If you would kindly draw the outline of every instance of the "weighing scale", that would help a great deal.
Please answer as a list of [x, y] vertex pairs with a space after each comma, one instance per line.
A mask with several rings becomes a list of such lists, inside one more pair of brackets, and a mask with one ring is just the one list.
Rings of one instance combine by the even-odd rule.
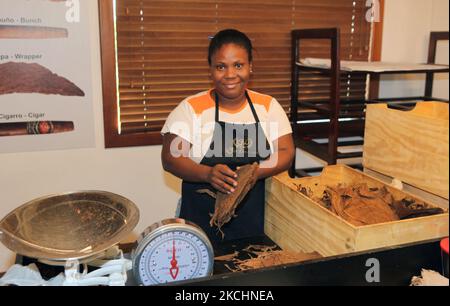
[[[132, 231], [139, 219], [139, 211], [135, 204], [129, 200], [119, 195], [103, 191], [80, 191], [42, 197], [26, 203], [13, 211], [0, 221], [0, 241], [8, 248], [18, 254], [35, 259], [47, 265], [61, 266], [65, 268], [64, 275], [55, 285], [124, 285], [127, 278], [127, 270], [131, 270], [131, 260], [124, 258], [123, 253], [116, 245]], [[29, 284], [26, 279], [19, 279], [25, 275], [30, 275], [30, 270], [19, 265], [15, 265], [3, 276], [10, 281], [14, 280], [17, 284], [24, 283]], [[35, 284], [47, 285], [39, 275], [34, 278]], [[100, 268], [88, 274], [87, 264]], [[81, 272], [81, 264], [84, 268]]]
[[135, 278], [140, 285], [152, 285], [197, 278], [204, 277], [211, 275], [213, 270], [214, 254], [211, 243], [204, 232], [195, 224], [180, 218], [164, 219], [148, 227], [141, 235], [138, 240], [138, 246], [132, 251], [133, 265], [133, 271]]
[[[9, 284], [64, 285], [82, 286], [89, 285], [125, 285], [127, 280], [127, 271], [131, 270], [139, 285], [152, 285], [207, 276], [212, 274], [214, 258], [212, 245], [206, 235], [197, 225], [180, 218], [166, 219], [149, 226], [140, 236], [136, 246], [131, 255], [131, 259], [127, 258], [117, 244], [131, 232], [139, 220], [139, 210], [133, 202], [119, 195], [103, 191], [80, 191], [42, 197], [26, 203], [13, 211], [0, 221], [0, 241], [12, 251], [22, 256], [34, 259], [48, 267], [55, 266], [55, 271], [60, 272], [60, 267], [64, 267], [64, 275], [58, 275], [58, 279], [47, 282], [40, 276], [38, 269], [14, 265], [0, 281], [9, 281]], [[96, 269], [88, 273], [88, 266]]]

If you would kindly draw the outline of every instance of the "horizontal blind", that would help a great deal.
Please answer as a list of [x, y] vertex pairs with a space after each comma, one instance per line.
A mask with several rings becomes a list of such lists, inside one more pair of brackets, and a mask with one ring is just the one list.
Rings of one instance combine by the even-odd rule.
[[151, 132], [158, 132], [161, 128], [171, 110], [184, 98], [209, 87], [207, 59], [206, 51], [209, 43], [208, 37], [214, 33], [215, 29], [214, 21], [216, 9], [216, 2], [206, 0], [163, 0], [159, 1], [149, 0], [144, 1], [134, 0], [117, 0], [117, 46], [119, 81], [120, 107], [120, 122], [122, 133]]
[[[368, 53], [369, 29], [364, 20], [365, 12], [365, 1], [333, 0], [172, 0], [116, 0], [116, 27], [120, 125], [121, 133], [125, 134], [146, 132], [158, 133], [172, 109], [188, 96], [211, 87], [207, 57], [208, 39], [218, 31], [227, 28], [237, 28], [249, 36], [255, 48], [252, 78], [249, 87], [253, 90], [274, 96], [288, 113], [290, 102], [290, 30], [302, 28], [341, 27], [341, 49], [342, 59], [367, 59]], [[313, 101], [321, 101], [329, 91], [327, 79], [320, 75], [308, 74], [300, 76], [308, 83], [300, 82], [306, 85], [301, 92], [301, 97]], [[343, 96], [364, 97], [365, 77], [346, 77], [342, 79]], [[324, 51], [323, 42], [314, 42], [301, 49], [301, 53], [309, 57], [329, 57]]]

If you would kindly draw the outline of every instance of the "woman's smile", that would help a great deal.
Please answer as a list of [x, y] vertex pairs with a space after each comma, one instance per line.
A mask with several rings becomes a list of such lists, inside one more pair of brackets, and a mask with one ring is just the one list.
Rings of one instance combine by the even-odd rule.
[[[242, 91], [241, 87], [243, 86], [242, 82], [236, 82], [238, 83], [233, 83], [231, 84], [227, 83], [223, 84], [223, 87], [225, 87], [224, 92], [229, 92], [227, 93], [232, 95], [233, 90], [234, 91]], [[244, 88], [243, 88], [244, 90], [246, 89]]]
[[232, 89], [236, 88], [239, 84], [240, 83], [236, 83], [234, 84], [224, 84], [226, 88], [227, 87], [228, 89]]
[[249, 61], [249, 57], [246, 49], [236, 44], [231, 43], [223, 45], [220, 49], [216, 51], [212, 57], [211, 70], [211, 77], [214, 83], [215, 90], [219, 97], [219, 101], [220, 103], [235, 107], [245, 102], [245, 92], [250, 76], [251, 63]]

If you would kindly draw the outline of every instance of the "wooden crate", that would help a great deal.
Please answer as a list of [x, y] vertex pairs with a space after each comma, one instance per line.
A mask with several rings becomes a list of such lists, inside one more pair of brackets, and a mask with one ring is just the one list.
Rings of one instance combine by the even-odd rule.
[[311, 189], [315, 195], [322, 195], [326, 185], [367, 183], [369, 187], [386, 187], [396, 200], [408, 197], [421, 201], [422, 199], [387, 185], [380, 180], [344, 165], [326, 166], [320, 176], [291, 179], [286, 172], [273, 177], [266, 181], [266, 196], [265, 233], [283, 249], [306, 252], [316, 251], [323, 256], [329, 256], [384, 247], [448, 236], [449, 228], [449, 220], [448, 209], [444, 214], [397, 221], [364, 226], [354, 226], [303, 194], [296, 190], [298, 184]]
[[449, 103], [437, 102], [419, 102], [413, 110], [405, 111], [389, 109], [386, 104], [373, 104], [367, 105], [363, 154], [363, 164], [366, 168], [402, 181], [420, 189], [447, 199], [449, 198]]

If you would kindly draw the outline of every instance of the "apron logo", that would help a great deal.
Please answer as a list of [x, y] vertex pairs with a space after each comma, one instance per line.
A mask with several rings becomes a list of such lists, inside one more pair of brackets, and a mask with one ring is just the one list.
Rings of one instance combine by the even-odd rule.
[[[248, 157], [252, 158], [259, 157], [266, 160], [272, 153], [272, 147], [278, 147], [278, 140], [279, 122], [266, 122], [260, 123], [261, 127], [261, 132], [257, 132], [257, 127], [252, 123], [241, 128], [234, 125], [222, 127], [219, 123], [213, 122], [202, 124], [202, 120], [194, 116], [192, 122], [191, 126], [185, 122], [179, 121], [173, 123], [170, 127], [170, 133], [178, 135], [170, 144], [170, 152], [173, 157], [190, 157], [200, 162], [204, 158], [221, 158]], [[264, 163], [261, 167], [272, 167], [276, 166], [277, 160], [277, 155]], [[271, 144], [267, 143], [268, 137], [265, 136], [264, 129], [274, 139]]]
[[226, 153], [229, 155], [233, 155], [234, 152], [236, 152], [236, 154], [243, 154], [248, 151], [248, 149], [252, 147], [253, 145], [253, 140], [251, 139], [238, 139], [234, 138], [233, 141], [232, 146], [226, 149]]

